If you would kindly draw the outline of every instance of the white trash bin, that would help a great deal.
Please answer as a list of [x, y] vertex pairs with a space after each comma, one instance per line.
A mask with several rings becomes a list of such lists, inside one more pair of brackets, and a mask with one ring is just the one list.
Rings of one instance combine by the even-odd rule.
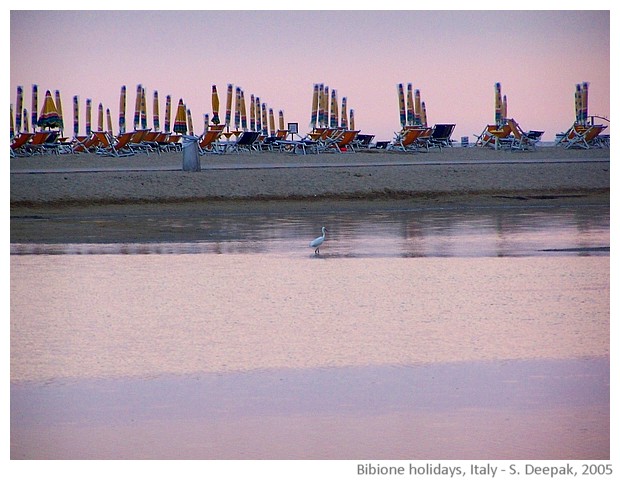
[[201, 168], [198, 150], [198, 143], [199, 137], [191, 135], [183, 135], [182, 138], [183, 164], [183, 171], [201, 171]]

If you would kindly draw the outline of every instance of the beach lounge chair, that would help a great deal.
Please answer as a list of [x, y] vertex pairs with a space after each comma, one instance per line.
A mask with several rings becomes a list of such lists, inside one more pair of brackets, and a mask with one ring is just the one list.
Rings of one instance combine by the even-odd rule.
[[573, 148], [577, 148], [588, 149], [594, 147], [600, 147], [603, 145], [597, 140], [602, 131], [608, 128], [604, 125], [588, 125], [574, 124], [556, 143], [556, 145], [561, 145], [568, 149]]
[[16, 157], [29, 156], [32, 154], [24, 147], [31, 139], [35, 134], [27, 132], [23, 132], [13, 138], [10, 148], [11, 146], [11, 157]]
[[356, 153], [353, 147], [353, 143], [360, 131], [358, 130], [342, 130], [338, 136], [334, 140], [330, 140], [326, 146], [324, 151], [335, 151], [341, 153], [349, 152]]
[[512, 143], [512, 139], [507, 137], [513, 132], [508, 124], [498, 126], [493, 124], [486, 126], [481, 135], [474, 135], [477, 137], [476, 146], [489, 147], [497, 150], [503, 147], [510, 147]]
[[134, 155], [135, 153], [129, 144], [133, 136], [133, 132], [127, 132], [120, 135], [115, 139], [110, 137], [107, 132], [93, 132], [99, 139], [100, 143], [95, 152], [100, 155], [107, 156], [122, 157]]
[[89, 136], [76, 138], [75, 144], [73, 148], [73, 153], [88, 153], [96, 151], [97, 147], [101, 145], [99, 137], [92, 132]]
[[31, 155], [44, 153], [44, 145], [50, 135], [51, 132], [47, 131], [41, 131], [35, 133], [28, 143], [26, 143], [25, 148]]
[[376, 135], [368, 134], [358, 134], [354, 142], [354, 148], [359, 149], [357, 150], [364, 149], [369, 149], [373, 147], [372, 141], [373, 141]]
[[414, 146], [418, 149], [423, 149], [428, 152], [430, 146], [433, 129], [426, 126], [414, 142]]
[[158, 140], [160, 150], [168, 152], [171, 151], [181, 151], [182, 149], [181, 138], [183, 137], [179, 134], [173, 133], [165, 133], [160, 140]]
[[391, 143], [387, 147], [388, 150], [415, 151], [417, 148], [415, 143], [419, 136], [423, 134], [426, 130], [426, 128], [418, 126], [406, 126], [399, 132], [395, 132], [395, 137]]
[[512, 133], [512, 137], [511, 150], [535, 150], [536, 143], [540, 140], [544, 131], [532, 131], [524, 132], [519, 125], [514, 119], [507, 119], [507, 122], [511, 129]]
[[440, 149], [443, 147], [451, 147], [452, 143], [451, 136], [455, 128], [455, 124], [438, 124], [434, 125], [430, 140], [430, 147], [436, 147]]
[[203, 155], [207, 153], [223, 153], [223, 150], [219, 143], [219, 139], [222, 133], [222, 129], [210, 129], [206, 131], [198, 142], [198, 146], [199, 154]]
[[230, 147], [230, 151], [239, 153], [243, 150], [250, 152], [253, 150], [256, 150], [256, 144], [261, 133], [254, 131], [246, 131], [241, 133], [237, 139]]

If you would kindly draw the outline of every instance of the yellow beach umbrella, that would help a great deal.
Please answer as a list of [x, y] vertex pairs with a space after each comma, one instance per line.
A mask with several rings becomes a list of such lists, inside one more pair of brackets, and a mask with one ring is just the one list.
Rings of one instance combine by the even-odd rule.
[[19, 133], [22, 131], [22, 122], [23, 100], [23, 87], [19, 86], [17, 88], [17, 95], [15, 107], [15, 124], [16, 132]]
[[33, 84], [32, 89], [32, 107], [31, 111], [32, 119], [32, 124], [33, 130], [34, 132], [37, 124], [38, 106], [38, 86], [35, 84]]
[[342, 101], [341, 118], [341, 122], [340, 126], [343, 128], [347, 129], [348, 127], [347, 104], [347, 98], [343, 96]]
[[420, 125], [422, 124], [421, 117], [421, 96], [420, 91], [419, 89], [415, 89], [414, 96], [415, 100], [414, 101], [415, 105], [414, 120], [414, 124], [416, 125]]
[[136, 90], [136, 96], [134, 114], [134, 130], [138, 130], [140, 126], [141, 107], [142, 89], [141, 84], [138, 84]]
[[502, 123], [502, 103], [501, 90], [501, 86], [498, 81], [495, 85], [495, 122], [496, 126], [500, 126]]
[[588, 89], [589, 85], [588, 82], [583, 82], [582, 85], [582, 97], [581, 108], [582, 114], [581, 118], [584, 125], [588, 123]]
[[26, 108], [24, 108], [23, 113], [23, 127], [25, 132], [28, 132], [29, 130], [29, 121], [28, 112]]
[[171, 126], [171, 96], [167, 94], [166, 99], [165, 113], [164, 124], [164, 129], [166, 133], [170, 132]]
[[327, 127], [329, 123], [330, 118], [329, 113], [329, 107], [330, 101], [329, 88], [328, 86], [324, 86], [324, 90], [323, 99], [324, 108], [323, 127]]
[[262, 103], [261, 108], [262, 131], [262, 132], [265, 136], [269, 134], [268, 127], [267, 108], [265, 103]]
[[426, 102], [422, 101], [421, 106], [421, 110], [420, 114], [421, 120], [421, 125], [425, 127], [427, 127], [427, 116], [425, 103]]
[[213, 115], [212, 122], [216, 125], [220, 124], [219, 113], [219, 98], [216, 85], [212, 85], [212, 101]]
[[332, 89], [331, 95], [330, 116], [330, 128], [338, 128], [338, 106], [337, 93], [335, 89]]
[[506, 123], [506, 119], [508, 118], [507, 107], [507, 98], [505, 94], [503, 97], [502, 105], [501, 103], [502, 118], [501, 120], [502, 124]]
[[140, 101], [140, 113], [141, 125], [142, 129], [146, 129], [147, 127], [147, 117], [146, 94], [144, 86], [141, 90]]
[[404, 92], [403, 84], [399, 83], [397, 86], [397, 90], [399, 109], [399, 115], [401, 126], [404, 127], [407, 123], [406, 112]]
[[282, 110], [279, 110], [279, 128], [280, 130], [284, 130], [285, 128], [284, 115]]
[[38, 126], [42, 129], [47, 128], [62, 128], [62, 120], [58, 112], [50, 91], [47, 89], [42, 110], [39, 118], [37, 122]]
[[349, 120], [349, 126], [350, 130], [355, 130], [355, 126], [354, 111], [353, 109], [350, 109]]
[[13, 110], [13, 106], [11, 103], [10, 108], [10, 138], [12, 139], [15, 135], [15, 127]]
[[64, 129], [63, 113], [62, 108], [62, 104], [59, 90], [55, 90], [55, 97], [56, 107], [60, 120], [60, 125], [61, 135]]
[[158, 91], [156, 89], [153, 94], [153, 129], [158, 132], [160, 130], [159, 107]]
[[88, 136], [90, 135], [92, 130], [91, 126], [92, 110], [92, 100], [90, 99], [86, 99], [85, 127], [86, 135]]
[[232, 112], [233, 88], [233, 84], [228, 84], [227, 89], [226, 111], [225, 114], [225, 124], [227, 128], [230, 127], [231, 118]]
[[177, 110], [174, 122], [173, 131], [177, 133], [183, 134], [187, 134], [187, 111], [182, 99], [179, 99]]
[[319, 84], [314, 84], [313, 88], [312, 105], [311, 115], [310, 128], [314, 129], [316, 127], [318, 114], [319, 87]]
[[250, 130], [252, 131], [256, 131], [257, 129], [256, 115], [255, 106], [255, 98], [253, 94], [251, 94], [250, 97], [250, 105], [249, 114]]
[[239, 131], [240, 127], [241, 107], [241, 88], [236, 86], [235, 92], [235, 96], [234, 117], [234, 125], [235, 131]]
[[191, 113], [191, 111], [188, 107], [187, 110], [187, 123], [188, 127], [189, 135], [194, 135], [193, 123]]
[[257, 95], [255, 98], [255, 104], [254, 109], [255, 107], [256, 125], [256, 131], [261, 132], [262, 132], [263, 127], [261, 119], [261, 114], [260, 99]]
[[276, 132], [275, 125], [275, 118], [273, 108], [269, 108], [269, 127], [271, 134], [271, 135], [275, 135], [275, 130]]
[[[415, 111], [413, 97], [413, 91], [412, 84], [408, 82], [407, 89], [407, 95], [406, 118], [406, 125], [413, 125], [415, 118]], [[404, 107], [405, 106], [401, 106], [401, 113]], [[402, 117], [401, 122], [402, 124]]]
[[111, 135], [113, 135], [112, 123], [111, 112], [109, 108], [106, 108], [106, 112], [107, 128], [107, 132]]
[[244, 92], [245, 91], [241, 90], [240, 103], [241, 126], [241, 128], [245, 131], [247, 131], [247, 116], [245, 100]]

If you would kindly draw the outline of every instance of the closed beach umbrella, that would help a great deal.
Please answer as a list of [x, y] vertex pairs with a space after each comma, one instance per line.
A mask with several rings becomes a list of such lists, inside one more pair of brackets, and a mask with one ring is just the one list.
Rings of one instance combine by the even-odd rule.
[[124, 84], [121, 88], [119, 106], [119, 134], [125, 133], [126, 129], [126, 87]]
[[399, 107], [399, 115], [401, 126], [404, 127], [407, 123], [406, 111], [403, 84], [399, 83], [397, 86], [397, 91]]
[[187, 115], [185, 106], [181, 98], [178, 103], [176, 115], [175, 117], [173, 129], [175, 133], [186, 134], [187, 132]]
[[335, 89], [332, 89], [331, 95], [330, 118], [330, 128], [338, 128], [338, 106], [337, 93]]
[[588, 82], [583, 82], [581, 92], [582, 90], [582, 96], [581, 107], [582, 115], [581, 119], [583, 124], [587, 124], [588, 112], [588, 86], [589, 86]]
[[240, 105], [241, 119], [241, 127], [245, 132], [247, 129], [247, 116], [244, 92], [245, 91], [241, 90], [241, 101]]
[[262, 128], [262, 132], [264, 135], [268, 135], [268, 124], [267, 111], [266, 104], [262, 102], [261, 108]]
[[86, 135], [90, 135], [91, 131], [92, 131], [91, 124], [91, 120], [93, 112], [93, 107], [91, 98], [87, 98], [86, 101]]
[[191, 111], [188, 107], [187, 109], [187, 123], [189, 135], [194, 135], [193, 123], [191, 113]]
[[99, 103], [98, 110], [98, 114], [97, 131], [101, 132], [103, 130], [104, 112], [102, 103]]
[[146, 97], [146, 93], [144, 88], [141, 89], [140, 108], [140, 112], [141, 128], [146, 130], [147, 126], [147, 114]]
[[111, 112], [109, 108], [106, 108], [106, 114], [107, 126], [107, 130], [110, 135], [113, 135], [112, 123]]
[[311, 115], [310, 128], [314, 129], [316, 126], [318, 114], [318, 109], [319, 89], [319, 85], [315, 83], [313, 87], [312, 106]]
[[10, 138], [12, 139], [15, 135], [15, 126], [14, 119], [13, 106], [11, 103], [10, 108]]
[[272, 108], [269, 108], [269, 127], [271, 134], [271, 135], [275, 135], [275, 119], [274, 112]]
[[[413, 97], [413, 91], [412, 84], [408, 82], [407, 89], [407, 94], [406, 117], [406, 125], [414, 125], [415, 113]], [[401, 112], [403, 107], [401, 105]], [[401, 122], [402, 124], [402, 117]]]
[[255, 98], [253, 94], [251, 94], [250, 99], [250, 130], [252, 131], [256, 131], [256, 123], [255, 102]]
[[28, 112], [26, 108], [24, 108], [23, 115], [23, 127], [25, 132], [28, 132], [29, 130], [29, 119]]
[[207, 133], [209, 129], [209, 116], [208, 114], [204, 114], [204, 128], [203, 135]]
[[325, 104], [323, 98], [325, 94], [323, 84], [320, 84], [318, 91], [318, 127], [324, 127], [325, 119]]
[[284, 130], [285, 128], [284, 115], [282, 110], [279, 110], [279, 128], [280, 130]]
[[576, 123], [580, 124], [581, 120], [581, 85], [577, 83], [575, 93], [575, 113]]
[[415, 89], [414, 96], [415, 109], [414, 114], [414, 125], [421, 125], [421, 96], [420, 91], [419, 89]]
[[254, 109], [255, 107], [256, 127], [256, 131], [260, 132], [261, 130], [262, 132], [262, 127], [260, 109], [260, 101], [259, 97], [255, 97], [255, 102]]
[[423, 101], [422, 100], [421, 107], [421, 114], [420, 112], [421, 120], [421, 125], [425, 127], [427, 126], [427, 118], [425, 102]]
[[340, 126], [343, 128], [347, 129], [348, 127], [347, 104], [347, 98], [343, 96], [342, 101], [341, 118], [341, 122]]
[[73, 129], [74, 137], [77, 137], [79, 132], [79, 99], [77, 95], [76, 94], [73, 98], [73, 113], [74, 118]]
[[42, 110], [37, 123], [40, 129], [47, 128], [62, 128], [62, 121], [55, 104], [50, 91], [48, 90], [46, 93]]
[[329, 88], [328, 86], [324, 86], [323, 102], [324, 104], [324, 114], [323, 121], [324, 119], [323, 127], [327, 127], [329, 122], [330, 117], [329, 116], [329, 105], [330, 103]]
[[157, 90], [155, 90], [153, 96], [153, 128], [156, 132], [160, 130], [159, 109], [159, 105], [158, 94]]
[[506, 123], [506, 119], [508, 118], [507, 107], [507, 96], [505, 95], [503, 96], [502, 107], [502, 124]]
[[32, 123], [33, 131], [34, 131], [37, 124], [38, 106], [38, 87], [35, 83], [32, 87], [32, 107], [31, 111], [32, 119]]
[[501, 92], [501, 86], [498, 81], [495, 85], [495, 124], [499, 127], [501, 124], [502, 103]]
[[164, 126], [164, 130], [166, 133], [170, 132], [171, 124], [171, 96], [167, 94], [166, 99], [165, 113]]
[[91, 133], [91, 127], [92, 107], [92, 103], [91, 99], [86, 99], [86, 113], [85, 124], [86, 134], [88, 137]]
[[227, 128], [230, 127], [231, 118], [232, 112], [233, 88], [233, 84], [228, 84], [227, 89], [227, 98], [226, 105], [225, 120], [225, 124]]
[[350, 109], [349, 120], [349, 127], [351, 130], [355, 130], [354, 109]]
[[142, 92], [142, 88], [141, 84], [137, 84], [136, 95], [134, 114], [134, 130], [138, 130], [140, 126], [141, 104]]
[[240, 126], [241, 104], [241, 91], [240, 87], [236, 87], [235, 94], [236, 92], [235, 98], [235, 102], [234, 123], [235, 131], [239, 131]]
[[216, 85], [212, 85], [212, 100], [213, 116], [212, 121], [215, 125], [219, 125], [220, 121], [219, 116], [219, 98]]
[[60, 121], [60, 125], [59, 127], [61, 131], [61, 134], [64, 129], [63, 112], [62, 108], [62, 104], [59, 90], [55, 90], [55, 97], [56, 107], [59, 117]]
[[22, 131], [22, 122], [23, 100], [23, 87], [19, 86], [17, 88], [17, 94], [15, 110], [15, 124], [16, 132], [18, 133]]

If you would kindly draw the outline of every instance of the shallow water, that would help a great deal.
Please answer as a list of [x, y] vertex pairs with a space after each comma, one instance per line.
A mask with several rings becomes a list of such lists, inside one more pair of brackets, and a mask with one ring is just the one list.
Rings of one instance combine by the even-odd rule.
[[[317, 234], [316, 218], [251, 215], [209, 219], [199, 241], [126, 243], [13, 244], [11, 260], [11, 457], [18, 458], [607, 458], [609, 454], [609, 211], [589, 210], [521, 210], [473, 213], [436, 211], [428, 215], [383, 211], [362, 219], [352, 215], [321, 216], [330, 229], [325, 247], [316, 257], [306, 243]], [[154, 223], [166, 221], [183, 230], [195, 227], [195, 217], [154, 218]]]

